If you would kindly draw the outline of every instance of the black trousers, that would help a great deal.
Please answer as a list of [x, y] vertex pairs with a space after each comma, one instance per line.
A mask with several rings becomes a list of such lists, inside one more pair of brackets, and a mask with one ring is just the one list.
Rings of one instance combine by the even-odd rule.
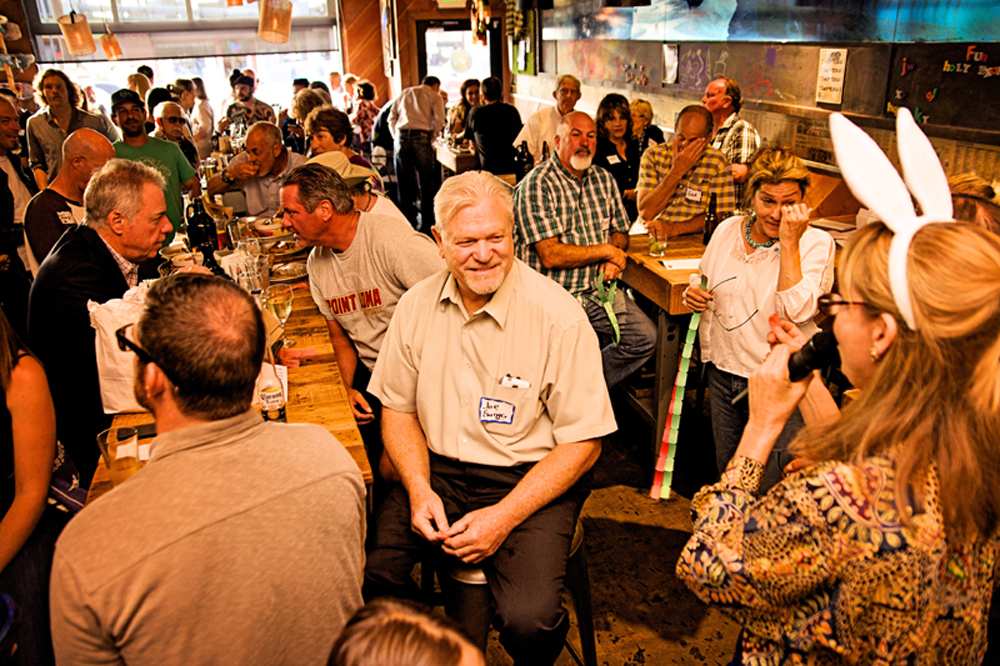
[[430, 132], [416, 131], [401, 129], [394, 148], [394, 165], [396, 176], [400, 209], [415, 228], [429, 235], [434, 222], [433, 201], [439, 187], [440, 178]]
[[[577, 518], [589, 491], [589, 484], [585, 478], [560, 497], [536, 512], [512, 531], [494, 555], [481, 563], [495, 603], [501, 643], [517, 664], [552, 664], [561, 652], [569, 624], [560, 596], [564, 585], [567, 561]], [[420, 599], [419, 591], [411, 576], [415, 565], [426, 558], [439, 563], [452, 559], [442, 553], [439, 545], [427, 542], [410, 528], [410, 503], [404, 487], [397, 485], [390, 490], [380, 510], [366, 565], [364, 591], [366, 600], [381, 596]], [[530, 469], [530, 463], [508, 468], [466, 463], [430, 454], [431, 487], [441, 498], [450, 524], [471, 511], [493, 505], [502, 500]]]

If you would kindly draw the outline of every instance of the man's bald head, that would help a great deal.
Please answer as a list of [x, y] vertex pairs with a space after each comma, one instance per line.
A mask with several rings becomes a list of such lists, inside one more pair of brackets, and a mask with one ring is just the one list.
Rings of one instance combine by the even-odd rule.
[[115, 156], [115, 151], [113, 145], [103, 134], [88, 128], [81, 128], [71, 133], [64, 142], [62, 148], [62, 154], [64, 163], [81, 156], [94, 158], [103, 157], [103, 162], [107, 161]]
[[96, 131], [86, 128], [82, 128], [73, 132], [67, 137], [62, 146], [63, 166], [59, 174], [59, 180], [66, 180], [71, 189], [78, 190], [81, 196], [93, 174], [102, 168], [107, 162], [115, 157], [115, 149], [109, 140], [103, 135]]
[[166, 101], [158, 104], [157, 105], [154, 110], [154, 117], [158, 119], [172, 115], [179, 115], [183, 116], [183, 109], [178, 103], [171, 101]]

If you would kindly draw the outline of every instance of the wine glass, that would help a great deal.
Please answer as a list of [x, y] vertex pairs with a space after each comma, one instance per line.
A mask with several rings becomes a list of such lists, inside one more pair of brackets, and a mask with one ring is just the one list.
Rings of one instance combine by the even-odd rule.
[[290, 347], [295, 344], [293, 340], [284, 336], [284, 329], [292, 311], [293, 297], [293, 288], [289, 285], [272, 285], [267, 288], [264, 293], [264, 300], [265, 306], [281, 323], [285, 346]]

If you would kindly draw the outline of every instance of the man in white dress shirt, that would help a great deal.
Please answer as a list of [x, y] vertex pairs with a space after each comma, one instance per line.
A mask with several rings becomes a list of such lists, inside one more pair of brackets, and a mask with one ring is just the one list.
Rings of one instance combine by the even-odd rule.
[[[530, 116], [514, 141], [515, 150], [525, 141], [536, 165], [542, 160], [545, 153], [551, 153], [554, 149], [554, 140], [560, 122], [563, 116], [573, 111], [581, 96], [581, 85], [579, 80], [572, 75], [566, 74], [559, 77], [556, 88], [553, 92], [553, 96], [556, 100], [556, 106], [552, 107], [547, 106], [540, 109]], [[543, 150], [543, 144], [547, 147], [547, 151]]]
[[433, 76], [427, 76], [420, 85], [405, 89], [390, 110], [389, 123], [394, 139], [394, 166], [397, 177], [400, 207], [415, 228], [429, 234], [434, 223], [433, 200], [439, 185], [439, 180], [432, 141], [445, 126], [445, 113], [444, 102], [440, 94], [440, 80]]

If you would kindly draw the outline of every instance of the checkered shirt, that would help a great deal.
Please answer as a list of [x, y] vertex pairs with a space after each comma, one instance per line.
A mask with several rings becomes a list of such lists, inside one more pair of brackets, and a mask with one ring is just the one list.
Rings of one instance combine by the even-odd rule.
[[612, 232], [629, 233], [629, 221], [614, 179], [606, 170], [593, 165], [585, 171], [582, 179], [574, 178], [559, 161], [554, 153], [550, 159], [536, 167], [519, 183], [514, 192], [515, 243], [518, 257], [534, 269], [557, 282], [573, 295], [578, 295], [590, 289], [602, 273], [602, 262], [576, 268], [546, 269], [533, 245], [542, 240], [554, 237], [567, 244], [586, 246], [608, 243]]
[[[682, 222], [707, 212], [711, 193], [717, 194], [717, 219], [723, 220], [737, 210], [737, 195], [728, 160], [716, 149], [707, 146], [699, 162], [685, 173], [665, 207], [654, 219], [669, 223]], [[643, 155], [640, 164], [639, 189], [652, 189], [665, 179], [671, 168], [673, 159], [673, 146], [671, 142], [649, 147]], [[701, 201], [692, 201], [688, 196], [689, 188], [701, 191]]]
[[126, 259], [121, 255], [102, 237], [98, 235], [109, 251], [123, 275], [129, 288], [135, 288], [138, 284], [138, 265]]
[[[750, 123], [733, 113], [726, 120], [718, 129], [711, 143], [712, 147], [721, 151], [731, 164], [748, 164], [761, 145], [760, 135]], [[736, 183], [738, 202], [741, 202], [744, 189], [742, 183]]]

